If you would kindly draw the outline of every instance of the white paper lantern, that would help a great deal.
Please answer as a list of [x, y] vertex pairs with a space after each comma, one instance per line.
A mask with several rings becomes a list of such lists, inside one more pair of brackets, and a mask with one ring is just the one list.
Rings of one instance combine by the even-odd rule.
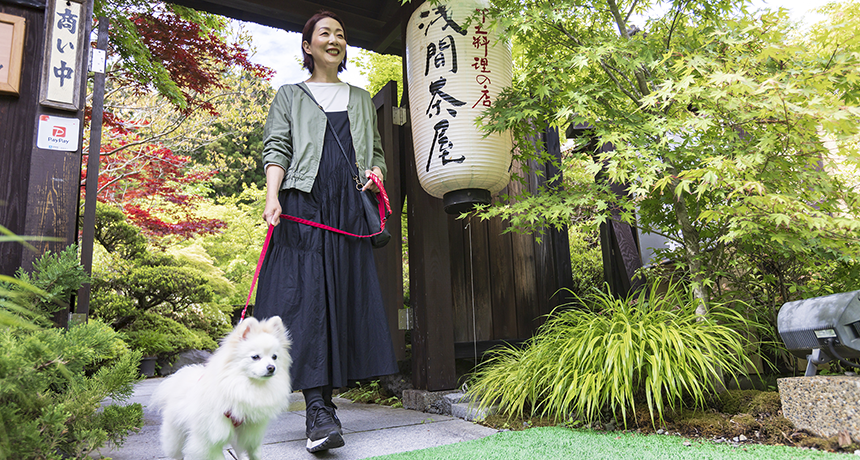
[[[512, 141], [509, 133], [486, 136], [476, 125], [476, 120], [481, 114], [512, 81], [512, 65], [510, 44], [501, 40], [497, 33], [490, 31], [490, 18], [485, 15], [486, 2], [478, 0], [453, 0], [432, 5], [428, 1], [415, 11], [408, 22], [406, 36], [407, 82], [417, 174], [421, 185], [428, 194], [444, 200], [446, 212], [457, 213], [470, 208], [475, 203], [489, 203], [491, 195], [502, 189], [509, 183]], [[466, 21], [476, 13], [480, 13], [470, 24]]]

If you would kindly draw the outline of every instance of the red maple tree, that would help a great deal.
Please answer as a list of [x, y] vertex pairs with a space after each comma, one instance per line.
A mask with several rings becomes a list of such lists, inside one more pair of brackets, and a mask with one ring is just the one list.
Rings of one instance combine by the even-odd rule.
[[[142, 95], [155, 91], [161, 94], [184, 119], [199, 110], [218, 116], [210, 94], [225, 89], [223, 78], [225, 70], [238, 68], [266, 80], [271, 78], [273, 70], [249, 61], [248, 50], [238, 43], [228, 43], [222, 38], [227, 24], [225, 19], [186, 8], [159, 2], [142, 4], [121, 0], [97, 1], [97, 13], [113, 18], [109, 32], [110, 52], [114, 59], [106, 75], [113, 86], [131, 88], [130, 93]], [[112, 111], [107, 104], [103, 117], [103, 130], [97, 200], [118, 206], [145, 234], [156, 237], [174, 235], [183, 238], [217, 232], [226, 226], [223, 220], [202, 218], [195, 215], [195, 211], [203, 196], [190, 192], [194, 185], [210, 180], [217, 171], [194, 167], [189, 157], [177, 155], [159, 141], [142, 137], [138, 132], [147, 122], [131, 122], [122, 114]], [[85, 194], [87, 158], [85, 154], [81, 179], [82, 195]], [[86, 117], [90, 120], [91, 108], [87, 106]]]
[[[238, 66], [254, 75], [269, 80], [273, 74], [273, 70], [261, 65], [250, 62], [247, 49], [237, 43], [228, 44], [210, 28], [204, 29], [200, 23], [183, 18], [174, 11], [163, 7], [157, 7], [150, 11], [138, 14], [133, 14], [130, 18], [153, 60], [165, 68], [170, 78], [179, 88], [187, 105], [181, 109], [186, 112], [201, 108], [217, 116], [217, 112], [211, 103], [200, 96], [225, 87], [221, 81], [221, 69]], [[140, 82], [145, 88], [150, 82]]]
[[[216, 174], [216, 170], [202, 170], [193, 166], [189, 157], [177, 155], [158, 142], [140, 142], [140, 137], [135, 132], [129, 132], [128, 123], [122, 123], [124, 127], [110, 130], [113, 140], [102, 146], [101, 151], [97, 199], [121, 208], [131, 222], [148, 235], [158, 237], [173, 235], [183, 238], [188, 238], [198, 235], [215, 233], [227, 226], [223, 220], [196, 216], [195, 211], [203, 196], [188, 191], [198, 184], [207, 182]], [[81, 184], [86, 185], [86, 165], [81, 172]], [[82, 163], [87, 164], [87, 154]], [[85, 194], [84, 186], [81, 194]]]

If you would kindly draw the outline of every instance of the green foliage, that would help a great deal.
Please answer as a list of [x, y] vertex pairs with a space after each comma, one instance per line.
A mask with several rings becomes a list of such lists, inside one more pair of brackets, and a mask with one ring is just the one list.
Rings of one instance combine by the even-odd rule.
[[359, 56], [351, 61], [358, 68], [361, 75], [368, 78], [368, 84], [365, 89], [372, 95], [374, 95], [391, 81], [396, 81], [398, 90], [397, 98], [394, 102], [395, 107], [401, 99], [404, 86], [403, 77], [402, 59], [401, 56], [380, 54], [370, 51], [361, 49], [359, 52]]
[[48, 294], [16, 278], [10, 277], [6, 275], [0, 275], [0, 325], [5, 326], [11, 326], [30, 329], [36, 328], [34, 321], [37, 317], [29, 306], [29, 299], [33, 296], [44, 296]]
[[17, 278], [43, 291], [32, 304], [33, 309], [38, 313], [47, 315], [60, 310], [69, 308], [69, 301], [73, 293], [76, 293], [79, 288], [90, 279], [80, 262], [78, 257], [77, 246], [72, 244], [58, 254], [52, 254], [49, 250], [34, 262], [32, 274], [26, 272], [20, 268], [16, 273]]
[[[169, 252], [128, 251], [124, 249], [139, 245], [139, 230], [127, 224], [113, 212], [97, 212], [97, 221], [102, 216], [115, 217], [108, 225], [102, 225], [104, 240], [112, 243], [113, 252], [101, 253], [95, 268], [91, 304], [91, 315], [108, 323], [117, 331], [123, 333], [133, 348], [149, 355], [167, 355], [189, 348], [214, 349], [217, 345], [216, 341], [228, 333], [231, 326], [228, 314], [232, 307], [215, 302], [216, 289], [221, 296], [229, 296], [232, 292], [232, 284], [222, 276], [199, 245], [192, 245]], [[128, 259], [127, 254], [137, 254]]]
[[351, 400], [356, 403], [370, 403], [395, 407], [403, 407], [401, 401], [395, 396], [389, 395], [381, 385], [379, 380], [374, 380], [367, 383], [363, 383], [359, 382], [338, 396]]
[[[37, 328], [36, 322], [43, 322], [44, 318], [34, 311], [33, 303], [41, 299], [47, 299], [51, 294], [32, 285], [24, 280], [6, 275], [0, 275], [0, 326], [9, 326], [31, 330]], [[21, 244], [30, 250], [37, 250], [26, 241], [31, 238], [17, 236], [0, 224], [0, 243], [16, 242]]]
[[93, 288], [92, 311], [94, 316], [110, 323], [117, 331], [124, 332], [133, 348], [143, 350], [146, 355], [168, 354], [190, 348], [215, 349], [217, 339], [229, 332], [230, 322], [225, 312], [215, 305], [210, 304], [213, 294], [206, 276], [195, 268], [184, 265], [169, 255], [161, 254], [139, 258], [131, 261], [117, 261], [112, 272], [98, 274]]
[[590, 299], [579, 299], [582, 303], [591, 305], [592, 310], [573, 308], [556, 310], [536, 335], [522, 348], [505, 348], [491, 353], [490, 358], [479, 367], [468, 389], [486, 405], [498, 401], [504, 411], [514, 416], [547, 415], [562, 421], [579, 417], [591, 422], [606, 413], [626, 421], [637, 403], [646, 403], [653, 423], [662, 420], [667, 409], [675, 410], [686, 404], [704, 408], [707, 395], [716, 391], [724, 375], [737, 376], [745, 374], [751, 345], [740, 332], [754, 326], [741, 315], [727, 308], [714, 305], [707, 318], [696, 314], [696, 300], [689, 289], [670, 284], [665, 294], [659, 294], [656, 282], [648, 294], [643, 291], [638, 296], [620, 299], [599, 291]]
[[121, 210], [106, 203], [96, 202], [95, 240], [109, 253], [116, 253], [125, 259], [131, 259], [143, 254], [146, 250], [146, 238], [140, 233], [140, 229], [129, 223]]
[[244, 187], [254, 184], [261, 188], [265, 188], [265, 176], [262, 165], [263, 131], [267, 114], [275, 91], [269, 82], [246, 71], [233, 71], [224, 74], [225, 83], [232, 91], [215, 101], [220, 115], [201, 130], [189, 129], [189, 142], [176, 150], [191, 157], [195, 163], [203, 167], [216, 169], [217, 173], [208, 184], [211, 191], [210, 196], [223, 197], [240, 195]]
[[728, 414], [749, 414], [753, 416], [769, 416], [778, 414], [781, 409], [781, 400], [778, 392], [774, 391], [744, 390], [731, 390], [723, 393], [717, 398], [718, 406], [721, 412]]
[[[560, 167], [583, 163], [588, 178], [542, 194], [512, 197], [483, 212], [485, 217], [501, 216], [528, 231], [548, 225], [571, 223], [579, 206], [593, 206], [594, 226], [615, 217], [647, 231], [670, 236], [680, 245], [671, 256], [690, 278], [703, 307], [729, 267], [707, 265], [712, 260], [728, 260], [740, 251], [817, 258], [821, 264], [840, 260], [855, 264], [860, 252], [856, 237], [860, 224], [860, 196], [853, 176], [860, 163], [858, 144], [860, 50], [854, 32], [859, 26], [856, 2], [841, 8], [816, 32], [797, 39], [785, 11], [751, 14], [735, 1], [696, 1], [673, 4], [668, 13], [641, 25], [645, 32], [636, 32], [629, 18], [654, 6], [656, 2], [547, 2], [501, 0], [494, 2], [494, 16], [515, 42], [515, 82], [496, 99], [483, 121], [487, 131], [513, 131], [520, 161], [547, 161], [527, 140], [548, 123], [563, 129], [571, 124], [588, 124], [592, 127]], [[627, 185], [626, 193], [616, 197], [607, 182]], [[602, 142], [613, 143], [615, 150], [597, 151]], [[719, 259], [708, 259], [716, 250], [725, 252]]]
[[219, 217], [227, 221], [227, 227], [220, 233], [199, 238], [194, 242], [203, 248], [213, 264], [234, 287], [230, 293], [219, 298], [219, 302], [225, 305], [244, 305], [267, 230], [265, 223], [261, 218], [265, 201], [265, 190], [253, 184], [243, 188], [242, 193], [236, 196], [219, 198], [215, 204], [201, 206], [201, 214], [208, 217]]
[[146, 356], [167, 355], [178, 350], [195, 349], [213, 349], [217, 347], [217, 343], [204, 332], [191, 329], [173, 319], [154, 312], [147, 311], [137, 316], [131, 324], [124, 329], [124, 335], [129, 343], [134, 349], [139, 350]]
[[206, 278], [206, 284], [211, 288], [214, 298], [230, 297], [234, 289], [232, 283], [224, 276], [224, 272], [214, 264], [214, 259], [208, 254], [203, 246], [198, 241], [191, 241], [191, 242], [168, 248], [164, 251], [172, 256], [183, 265], [195, 269]]
[[0, 304], [8, 313], [15, 313], [19, 317], [46, 324], [53, 313], [64, 309], [68, 310], [72, 295], [85, 283], [90, 279], [78, 260], [77, 246], [71, 245], [58, 254], [54, 254], [48, 251], [34, 262], [31, 274], [19, 268], [14, 279], [7, 277], [0, 278]]
[[603, 285], [603, 262], [599, 242], [595, 235], [590, 235], [578, 227], [572, 226], [568, 228], [568, 235], [573, 283], [570, 289], [571, 293], [580, 297], [584, 297], [596, 287]]
[[[132, 352], [107, 325], [95, 320], [74, 326], [68, 331], [56, 329], [30, 331], [14, 328], [0, 328], [0, 346], [4, 351], [0, 356], [0, 404], [4, 409], [0, 413], [0, 459], [46, 459], [83, 458], [109, 441], [120, 444], [129, 431], [138, 429], [143, 425], [142, 408], [139, 404], [123, 405], [132, 392], [132, 385], [138, 379], [139, 352]], [[117, 403], [101, 407], [106, 397]]]

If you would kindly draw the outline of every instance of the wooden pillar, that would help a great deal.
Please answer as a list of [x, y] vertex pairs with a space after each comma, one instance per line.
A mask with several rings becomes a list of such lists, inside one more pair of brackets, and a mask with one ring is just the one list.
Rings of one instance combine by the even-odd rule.
[[399, 329], [398, 318], [399, 311], [403, 306], [402, 251], [402, 236], [401, 221], [402, 197], [400, 167], [401, 154], [400, 149], [400, 126], [394, 124], [393, 109], [396, 105], [397, 91], [397, 82], [391, 81], [376, 94], [373, 99], [377, 110], [379, 129], [388, 170], [385, 185], [392, 209], [392, 214], [387, 221], [386, 228], [390, 231], [392, 239], [385, 247], [373, 250], [388, 322], [397, 361], [406, 358], [405, 333]]
[[[401, 160], [405, 166], [403, 173], [403, 186], [407, 199], [410, 287], [410, 306], [413, 311], [414, 325], [412, 332], [412, 379], [414, 388], [434, 391], [456, 388], [453, 321], [453, 303], [448, 229], [449, 217], [444, 211], [441, 200], [430, 196], [421, 188], [416, 171], [411, 130], [411, 123], [407, 122], [403, 130], [405, 146]], [[402, 41], [406, 43], [406, 26], [411, 13], [423, 2], [410, 2], [411, 7], [404, 8], [401, 29]], [[409, 100], [408, 88], [404, 88], [401, 106], [408, 109]], [[403, 63], [404, 83], [406, 80], [406, 59]]]

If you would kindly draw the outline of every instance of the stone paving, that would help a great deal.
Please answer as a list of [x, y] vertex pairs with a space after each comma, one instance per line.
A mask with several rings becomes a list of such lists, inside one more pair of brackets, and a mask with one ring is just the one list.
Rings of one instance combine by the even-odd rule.
[[[452, 416], [431, 414], [413, 410], [375, 405], [354, 403], [342, 398], [335, 398], [339, 417], [343, 425], [346, 446], [323, 453], [311, 454], [305, 450], [305, 423], [303, 398], [300, 393], [295, 393], [289, 411], [272, 421], [265, 437], [262, 451], [264, 460], [287, 459], [333, 459], [352, 460], [427, 448], [481, 438], [494, 434], [496, 430], [475, 424]], [[147, 379], [137, 384], [131, 402], [140, 402], [144, 407], [145, 424], [141, 431], [128, 437], [122, 448], [110, 447], [104, 448], [93, 457], [99, 458], [99, 454], [117, 460], [135, 460], [166, 459], [159, 445], [158, 432], [161, 418], [157, 412], [147, 407], [151, 394], [162, 379]], [[231, 451], [225, 450], [225, 459], [230, 460], [236, 459]]]

